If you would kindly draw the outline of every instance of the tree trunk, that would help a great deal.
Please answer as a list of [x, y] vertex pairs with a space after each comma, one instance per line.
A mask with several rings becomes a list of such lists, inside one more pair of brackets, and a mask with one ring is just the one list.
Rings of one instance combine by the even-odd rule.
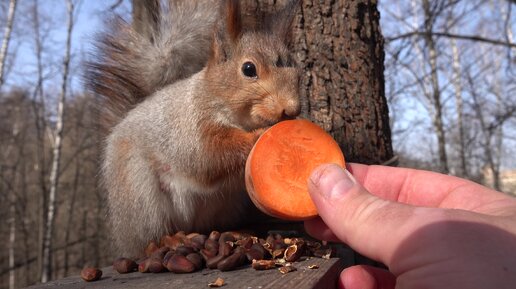
[[[303, 71], [301, 78], [300, 93], [303, 116], [317, 123], [332, 135], [340, 145], [348, 161], [375, 164], [386, 162], [393, 157], [387, 103], [384, 90], [384, 41], [379, 28], [379, 14], [375, 0], [302, 0], [294, 25], [294, 53]], [[283, 7], [287, 1], [245, 0], [243, 5], [250, 14], [255, 9], [268, 11]]]
[[452, 50], [453, 68], [453, 72], [452, 81], [454, 85], [456, 106], [457, 114], [457, 119], [459, 146], [459, 154], [461, 172], [459, 176], [467, 178], [469, 175], [466, 158], [465, 137], [464, 127], [463, 120], [463, 106], [462, 93], [461, 74], [461, 70], [459, 54], [458, 48], [455, 39], [452, 39], [451, 42]]
[[62, 85], [58, 103], [58, 111], [55, 134], [55, 140], [53, 148], [53, 159], [50, 180], [50, 190], [48, 204], [47, 219], [43, 243], [43, 262], [41, 278], [42, 283], [49, 281], [52, 275], [52, 262], [51, 258], [52, 246], [52, 239], [54, 228], [55, 207], [58, 183], [60, 159], [61, 153], [63, 127], [64, 113], [64, 106], [66, 91], [68, 80], [69, 68], [71, 49], [71, 38], [73, 26], [73, 15], [74, 9], [72, 0], [66, 0], [68, 17], [67, 32], [66, 49], [63, 64], [63, 74]]
[[72, 230], [73, 218], [75, 214], [75, 205], [79, 182], [80, 176], [80, 161], [79, 156], [76, 156], [75, 167], [72, 191], [71, 198], [69, 202], [65, 232], [65, 238], [64, 245], [65, 243], [64, 254], [64, 266], [63, 264], [64, 270], [64, 276], [67, 276], [69, 271], [69, 251], [70, 249], [68, 245], [70, 241], [70, 235]]
[[16, 234], [16, 192], [11, 192], [10, 209], [10, 217], [8, 221], [10, 227], [9, 232], [9, 266], [10, 270], [9, 275], [9, 289], [15, 289], [15, 279], [16, 275], [15, 262], [15, 256]]
[[43, 237], [46, 221], [48, 189], [47, 182], [47, 163], [45, 155], [46, 151], [45, 133], [47, 130], [46, 119], [46, 107], [43, 88], [44, 81], [43, 72], [43, 42], [40, 31], [41, 27], [40, 25], [38, 1], [34, 1], [31, 11], [32, 15], [32, 24], [34, 31], [35, 54], [37, 65], [37, 81], [32, 96], [32, 106], [33, 110], [37, 144], [36, 149], [36, 157], [37, 161], [33, 166], [35, 171], [37, 172], [40, 191], [38, 202], [38, 246], [37, 250], [38, 268], [38, 273], [37, 280], [41, 279], [42, 266], [43, 262]]
[[432, 34], [433, 22], [433, 17], [430, 6], [429, 0], [423, 0], [423, 8], [425, 16], [425, 34], [424, 39], [429, 52], [429, 62], [431, 70], [430, 76], [431, 74], [432, 97], [430, 101], [433, 105], [434, 113], [432, 122], [437, 135], [440, 172], [445, 173], [449, 172], [446, 149], [446, 143], [445, 132], [443, 122], [441, 96], [437, 64], [437, 53], [434, 39]]
[[[22, 170], [20, 178], [21, 178], [21, 192], [22, 196], [23, 208], [22, 212], [20, 213], [23, 217], [20, 221], [22, 232], [23, 239], [22, 242], [24, 250], [23, 251], [24, 259], [23, 263], [24, 270], [25, 286], [31, 284], [30, 278], [32, 274], [29, 266], [30, 254], [32, 251], [30, 246], [29, 237], [32, 240], [31, 236], [33, 236], [33, 228], [28, 228], [32, 226], [30, 226], [29, 216], [27, 208], [29, 203], [28, 193], [28, 189], [29, 185], [27, 176], [29, 175], [30, 168], [27, 164], [27, 156], [22, 153], [23, 157], [21, 166]], [[20, 149], [23, 151], [26, 141], [24, 141]]]
[[498, 127], [490, 127], [487, 123], [485, 119], [483, 108], [484, 104], [481, 103], [479, 95], [477, 94], [473, 78], [468, 74], [468, 83], [471, 89], [470, 92], [471, 94], [473, 107], [480, 125], [484, 139], [483, 148], [485, 156], [485, 161], [492, 174], [492, 185], [495, 190], [501, 191], [501, 182], [500, 177], [499, 164], [496, 160], [494, 151], [496, 147], [492, 145], [492, 139]]
[[9, 43], [13, 25], [15, 12], [17, 1], [15, 0], [11, 0], [9, 4], [9, 8], [7, 16], [7, 21], [6, 26], [4, 31], [4, 35], [1, 48], [0, 49], [0, 88], [1, 88], [4, 82], [4, 69]]

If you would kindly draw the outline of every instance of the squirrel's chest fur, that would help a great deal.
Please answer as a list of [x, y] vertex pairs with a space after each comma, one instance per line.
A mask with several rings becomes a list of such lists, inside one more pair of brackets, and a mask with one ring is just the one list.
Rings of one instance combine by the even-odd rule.
[[[243, 167], [220, 174], [217, 179], [208, 181], [203, 177], [210, 169], [218, 167], [206, 153], [204, 146], [203, 124], [198, 121], [206, 118], [199, 109], [191, 87], [195, 87], [196, 76], [161, 90], [137, 106], [115, 128], [107, 141], [104, 164], [104, 180], [107, 184], [111, 214], [118, 214], [118, 208], [125, 211], [129, 207], [136, 211], [143, 210], [139, 215], [148, 220], [145, 230], [149, 230], [153, 239], [166, 232], [181, 230], [190, 231], [205, 231], [214, 228], [227, 226], [235, 221], [249, 203], [245, 190], [243, 174]], [[156, 218], [161, 221], [157, 222], [151, 218]], [[212, 116], [215, 122], [218, 116]], [[133, 216], [137, 222], [138, 216]]]

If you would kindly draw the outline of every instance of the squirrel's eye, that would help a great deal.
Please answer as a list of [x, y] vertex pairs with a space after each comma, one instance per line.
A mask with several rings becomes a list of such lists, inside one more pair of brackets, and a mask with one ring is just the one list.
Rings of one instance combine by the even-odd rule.
[[251, 62], [245, 62], [242, 66], [242, 72], [246, 77], [255, 78], [257, 77], [256, 66]]

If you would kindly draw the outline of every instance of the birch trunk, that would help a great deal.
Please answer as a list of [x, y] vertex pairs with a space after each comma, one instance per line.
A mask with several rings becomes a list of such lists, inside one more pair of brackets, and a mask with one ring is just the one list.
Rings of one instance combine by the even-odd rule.
[[52, 275], [52, 260], [51, 256], [52, 248], [52, 239], [54, 228], [54, 223], [56, 199], [58, 186], [58, 182], [63, 130], [64, 110], [65, 98], [68, 79], [71, 48], [71, 38], [73, 26], [73, 15], [74, 9], [72, 0], [67, 0], [66, 2], [68, 15], [67, 32], [66, 49], [63, 64], [63, 76], [61, 90], [59, 97], [56, 128], [55, 131], [55, 140], [53, 148], [53, 158], [50, 179], [50, 189], [48, 203], [47, 219], [43, 243], [43, 262], [41, 278], [42, 283], [49, 281]]
[[453, 67], [452, 81], [454, 86], [455, 94], [455, 98], [457, 114], [457, 120], [459, 139], [459, 155], [461, 172], [461, 176], [467, 178], [469, 174], [467, 167], [466, 155], [465, 140], [463, 120], [463, 106], [462, 93], [461, 72], [459, 52], [455, 39], [451, 39], [452, 53], [452, 69]]
[[[9, 288], [14, 289], [16, 286], [16, 270], [15, 266], [16, 260], [16, 223], [17, 216], [16, 207], [18, 199], [17, 192], [20, 186], [17, 185], [17, 180], [19, 164], [23, 158], [23, 142], [20, 146], [21, 139], [17, 138], [20, 134], [21, 128], [23, 126], [21, 122], [22, 117], [21, 114], [21, 108], [22, 104], [15, 108], [15, 115], [12, 129], [11, 142], [7, 149], [7, 156], [15, 160], [10, 169], [11, 171], [11, 178], [12, 182], [8, 191], [8, 199], [10, 204], [9, 209], [9, 243], [8, 247], [9, 281]], [[14, 150], [15, 148], [19, 149], [17, 157], [11, 156], [10, 149]]]
[[47, 124], [45, 118], [46, 105], [43, 88], [44, 81], [43, 72], [43, 45], [40, 30], [39, 8], [38, 1], [34, 1], [32, 8], [32, 21], [34, 32], [35, 53], [37, 65], [37, 80], [32, 97], [32, 107], [34, 114], [34, 120], [37, 140], [36, 155], [37, 161], [34, 165], [34, 170], [37, 172], [40, 192], [38, 200], [38, 244], [37, 265], [40, 269], [38, 273], [37, 280], [41, 279], [41, 270], [43, 262], [43, 237], [45, 228], [47, 212], [47, 199], [48, 195], [47, 176], [47, 163], [45, 155], [46, 149], [45, 133], [47, 129]]
[[2, 44], [0, 51], [0, 89], [3, 85], [4, 81], [4, 69], [10, 38], [12, 32], [12, 28], [14, 20], [15, 11], [17, 3], [17, 0], [10, 0], [6, 26], [4, 30], [4, 36]]

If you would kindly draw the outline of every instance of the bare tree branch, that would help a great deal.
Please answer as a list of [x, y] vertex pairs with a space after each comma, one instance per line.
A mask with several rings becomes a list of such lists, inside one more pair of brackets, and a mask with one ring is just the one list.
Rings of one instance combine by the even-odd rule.
[[111, 11], [116, 9], [118, 7], [123, 3], [123, 0], [118, 0], [108, 8], [110, 9], [108, 10], [112, 10]]
[[[463, 35], [446, 32], [441, 32], [431, 31], [431, 36], [452, 38], [457, 39], [473, 41], [482, 42], [491, 44], [495, 45], [506, 46], [512, 48], [516, 48], [516, 43], [506, 41], [487, 38], [475, 35]], [[387, 43], [396, 41], [398, 40], [415, 36], [419, 36], [424, 37], [429, 33], [425, 31], [411, 31], [413, 32], [404, 33], [396, 36], [388, 37], [384, 37]]]

